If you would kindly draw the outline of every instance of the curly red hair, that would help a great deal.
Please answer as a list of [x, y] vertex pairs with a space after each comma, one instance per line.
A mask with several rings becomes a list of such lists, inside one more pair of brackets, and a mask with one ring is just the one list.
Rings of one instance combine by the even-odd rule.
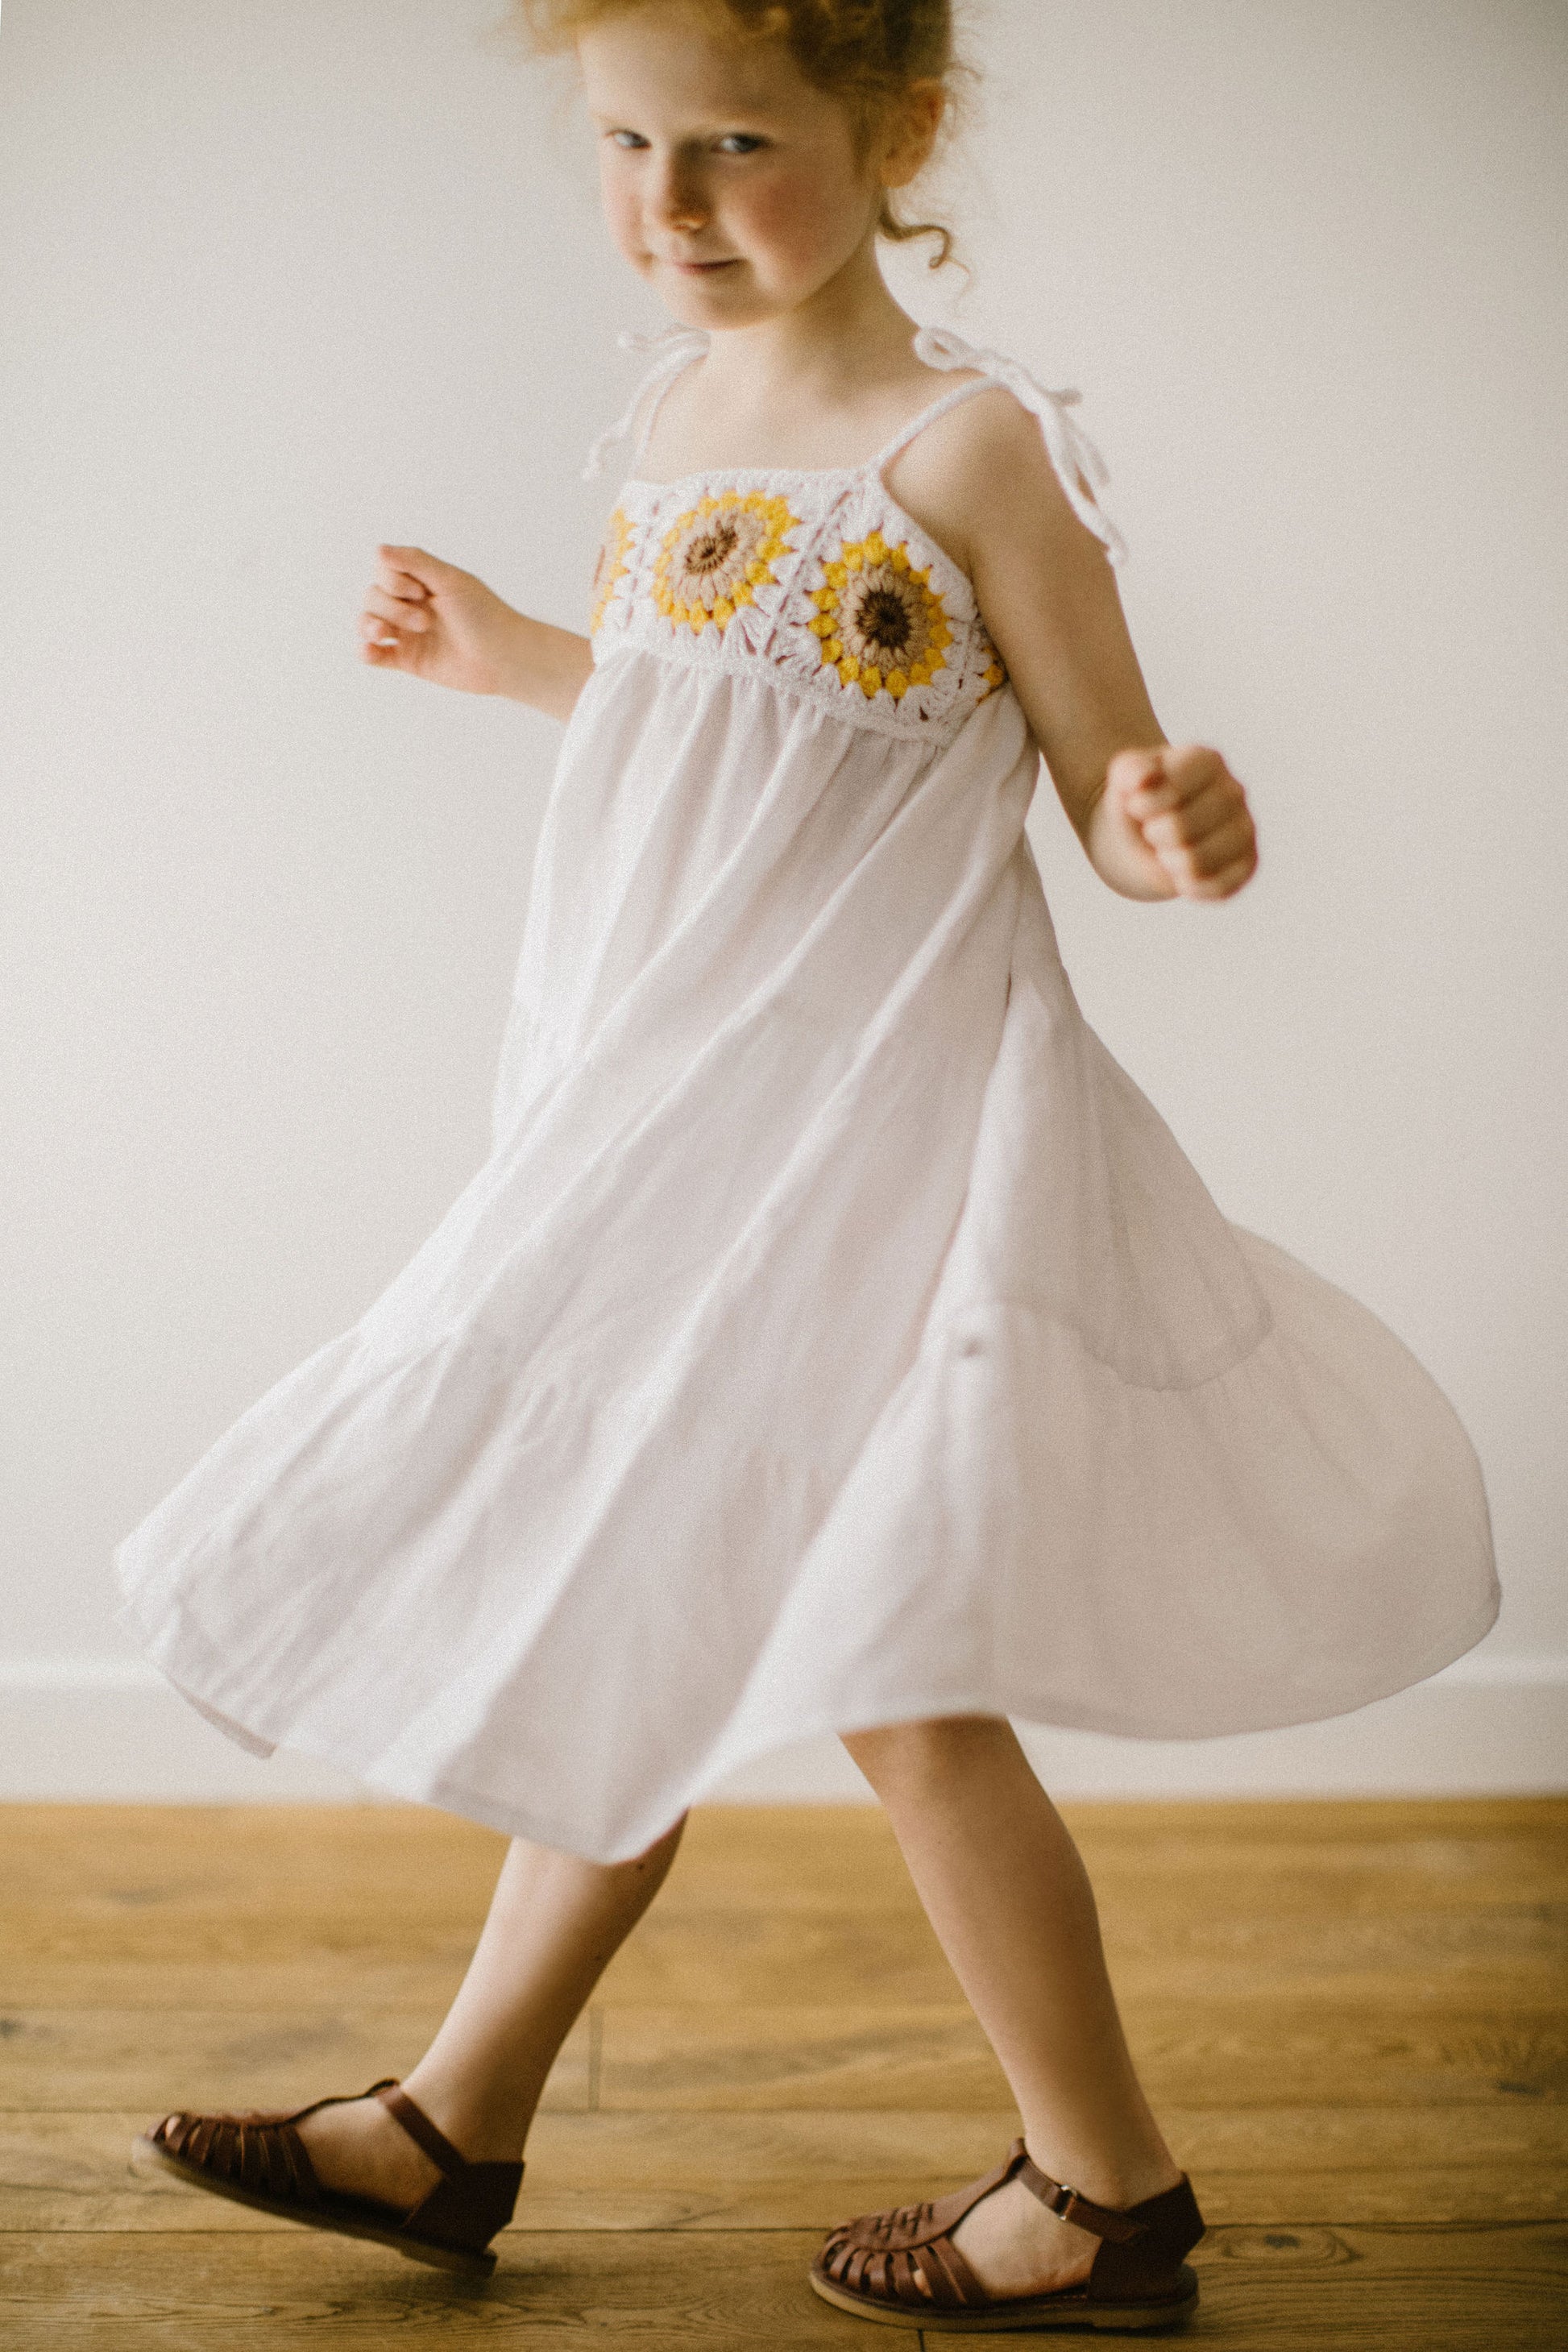
[[[808, 81], [847, 102], [863, 134], [880, 111], [919, 81], [941, 81], [952, 100], [962, 68], [956, 55], [952, 0], [684, 0], [741, 37], [781, 40]], [[516, 0], [533, 47], [542, 53], [567, 49], [582, 29], [658, 0]], [[897, 243], [931, 236], [939, 241], [930, 266], [938, 268], [952, 256], [952, 234], [938, 222], [905, 222], [885, 194], [878, 222], [879, 234]]]

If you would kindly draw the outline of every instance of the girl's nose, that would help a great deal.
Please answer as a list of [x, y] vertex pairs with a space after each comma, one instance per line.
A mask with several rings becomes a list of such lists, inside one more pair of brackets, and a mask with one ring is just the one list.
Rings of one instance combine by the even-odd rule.
[[677, 168], [668, 171], [657, 194], [658, 210], [668, 226], [679, 231], [693, 232], [706, 226], [711, 215], [711, 209], [689, 175]]

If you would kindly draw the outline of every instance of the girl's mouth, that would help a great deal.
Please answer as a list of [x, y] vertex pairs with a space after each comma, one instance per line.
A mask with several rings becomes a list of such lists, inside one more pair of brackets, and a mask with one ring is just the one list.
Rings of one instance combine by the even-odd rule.
[[673, 258], [666, 265], [682, 274], [694, 276], [718, 273], [738, 265], [735, 257], [723, 259], [708, 261], [693, 261]]

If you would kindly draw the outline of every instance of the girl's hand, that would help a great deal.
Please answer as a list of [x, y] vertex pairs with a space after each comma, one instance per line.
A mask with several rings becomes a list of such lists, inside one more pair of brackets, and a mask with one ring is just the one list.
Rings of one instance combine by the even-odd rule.
[[517, 662], [519, 639], [530, 625], [476, 577], [413, 547], [382, 545], [374, 582], [367, 593], [360, 624], [363, 659], [374, 666], [394, 668], [455, 689], [484, 696], [513, 692], [511, 675]]
[[1165, 746], [1143, 751], [1122, 751], [1110, 761], [1098, 819], [1124, 835], [1118, 846], [1138, 853], [1152, 866], [1163, 895], [1203, 900], [1226, 898], [1240, 889], [1253, 876], [1258, 863], [1256, 833], [1244, 790], [1217, 751], [1204, 746]]

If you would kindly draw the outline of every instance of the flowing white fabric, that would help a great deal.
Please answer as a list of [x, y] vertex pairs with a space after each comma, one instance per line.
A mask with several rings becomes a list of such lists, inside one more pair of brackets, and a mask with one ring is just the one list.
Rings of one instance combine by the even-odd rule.
[[[595, 671], [567, 729], [537, 856], [489, 1158], [426, 1244], [365, 1315], [254, 1405], [119, 1551], [126, 1622], [191, 1702], [247, 1745], [312, 1751], [378, 1787], [605, 1861], [637, 1853], [731, 1767], [805, 1734], [964, 1710], [1151, 1737], [1201, 1736], [1322, 1717], [1430, 1674], [1480, 1638], [1497, 1608], [1485, 1497], [1466, 1433], [1426, 1372], [1366, 1309], [1222, 1216], [1158, 1115], [1084, 1024], [1063, 970], [1024, 826], [1038, 759], [963, 576], [889, 498], [876, 467], [627, 484], [601, 564]], [[1101, 478], [1051, 394], [1031, 403], [1064, 479]]]

